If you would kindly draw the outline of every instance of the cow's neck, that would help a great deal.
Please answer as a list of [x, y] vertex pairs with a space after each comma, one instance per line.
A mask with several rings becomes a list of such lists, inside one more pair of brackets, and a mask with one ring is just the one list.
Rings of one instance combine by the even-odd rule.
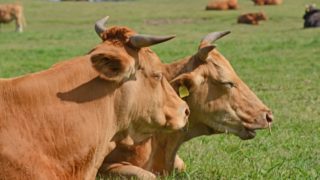
[[[177, 132], [170, 134], [162, 134], [164, 133], [157, 134], [153, 137], [152, 144], [152, 148], [153, 150], [151, 156], [154, 158], [149, 158], [153, 161], [148, 163], [148, 167], [146, 168], [156, 173], [163, 173], [172, 172], [174, 165], [175, 157], [179, 148], [182, 144], [184, 142], [194, 137], [204, 135], [208, 132], [201, 130], [206, 130], [206, 128], [196, 123], [189, 118], [189, 123], [187, 126], [186, 130]], [[164, 65], [164, 70], [166, 78], [170, 81], [182, 74], [190, 72], [194, 70], [200, 64], [194, 56], [192, 57], [188, 57], [173, 63]], [[150, 167], [150, 163], [152, 164]]]
[[[83, 105], [83, 110], [87, 110], [88, 117], [82, 117], [83, 119], [92, 118], [91, 122], [87, 121], [89, 123], [84, 128], [83, 132], [87, 130], [91, 127], [94, 126], [91, 133], [88, 134], [87, 140], [81, 140], [84, 142], [92, 142], [87, 145], [85, 143], [79, 150], [86, 146], [95, 148], [95, 153], [85, 173], [85, 179], [95, 179], [96, 174], [103, 161], [104, 158], [115, 146], [114, 138], [118, 130], [117, 127], [119, 127], [117, 116], [114, 111], [115, 106], [114, 102], [120, 92], [117, 92], [118, 85], [111, 82], [108, 82], [98, 77], [96, 71], [91, 66], [91, 62], [87, 56], [79, 63], [78, 67], [70, 68], [75, 71], [68, 76], [78, 76], [75, 81], [76, 85], [66, 91], [63, 91], [58, 95], [61, 100], [70, 103], [78, 103], [79, 105]], [[120, 126], [124, 127], [125, 123]], [[89, 137], [93, 135], [93, 138]]]
[[[169, 135], [167, 134], [157, 134], [153, 139], [153, 165], [150, 169], [157, 173], [169, 172], [173, 170], [175, 158], [178, 150], [181, 145], [186, 141], [190, 140], [192, 138], [204, 135], [208, 135], [213, 133], [208, 127], [198, 122], [198, 117], [192, 116], [192, 111], [189, 118], [189, 122], [188, 126], [185, 131], [180, 131]], [[185, 73], [191, 72], [201, 64], [193, 55], [192, 57], [188, 57], [173, 63], [164, 65], [165, 69], [166, 78], [170, 81], [182, 74]]]
[[[176, 62], [169, 64], [164, 64], [164, 71], [167, 79], [170, 81], [182, 74], [191, 72], [195, 69], [200, 65], [203, 63], [196, 58], [195, 54], [194, 56], [187, 57], [180, 60]], [[188, 131], [180, 132], [179, 138], [181, 142], [180, 144], [185, 141], [189, 140], [190, 138], [208, 134], [208, 131], [206, 127], [201, 124], [196, 123], [198, 122], [197, 116], [192, 116], [193, 112], [191, 112], [191, 116], [189, 118], [189, 126]], [[186, 138], [181, 138], [184, 137]]]
[[206, 135], [210, 135], [214, 132], [202, 123], [197, 123], [193, 121], [189, 118], [190, 123], [186, 129], [182, 131], [177, 132], [170, 134], [165, 134], [161, 133], [154, 136], [152, 142], [152, 148], [153, 150], [151, 156], [154, 158], [150, 158], [152, 166], [148, 165], [147, 169], [148, 169], [156, 173], [165, 173], [173, 171], [175, 159], [177, 152], [182, 144], [187, 141], [195, 137]]

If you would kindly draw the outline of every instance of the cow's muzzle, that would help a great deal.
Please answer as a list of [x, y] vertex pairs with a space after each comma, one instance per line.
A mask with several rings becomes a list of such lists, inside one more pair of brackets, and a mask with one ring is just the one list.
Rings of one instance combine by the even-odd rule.
[[269, 128], [270, 133], [271, 131], [271, 125], [273, 121], [273, 115], [271, 111], [269, 110], [265, 111], [263, 111], [254, 121], [253, 123], [245, 122], [243, 122], [244, 130], [239, 134], [241, 134], [239, 137], [244, 140], [254, 138], [256, 135], [256, 130]]

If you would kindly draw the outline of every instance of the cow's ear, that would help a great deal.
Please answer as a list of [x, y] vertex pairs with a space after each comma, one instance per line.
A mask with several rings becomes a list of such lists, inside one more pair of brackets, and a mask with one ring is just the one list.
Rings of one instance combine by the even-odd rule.
[[106, 80], [113, 81], [121, 82], [122, 81], [129, 78], [134, 72], [134, 63], [130, 62], [129, 60], [117, 58], [115, 57], [109, 56], [106, 54], [101, 53], [99, 54], [95, 54], [91, 56], [91, 60], [93, 67], [100, 75], [100, 77]]
[[201, 47], [198, 51], [196, 55], [200, 60], [205, 61], [206, 61], [209, 54], [216, 46], [214, 45], [206, 45], [208, 46]]
[[173, 79], [170, 83], [171, 85], [175, 90], [181, 98], [187, 97], [191, 93], [195, 86], [194, 78], [193, 78], [192, 74], [183, 74]]

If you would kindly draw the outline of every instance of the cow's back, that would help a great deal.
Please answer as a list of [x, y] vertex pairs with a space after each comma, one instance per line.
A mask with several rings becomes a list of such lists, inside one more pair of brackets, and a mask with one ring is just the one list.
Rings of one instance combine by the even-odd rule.
[[320, 10], [317, 9], [310, 12], [307, 12], [304, 16], [304, 21], [305, 19], [304, 26], [305, 28], [312, 27], [320, 27]]

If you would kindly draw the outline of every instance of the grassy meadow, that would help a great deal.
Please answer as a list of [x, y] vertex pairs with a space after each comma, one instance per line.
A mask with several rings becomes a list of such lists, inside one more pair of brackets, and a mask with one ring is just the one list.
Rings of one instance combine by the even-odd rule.
[[[109, 26], [120, 25], [131, 27], [139, 33], [148, 34], [165, 35], [176, 34], [176, 38], [168, 42], [152, 47], [164, 62], [170, 62], [195, 53], [200, 40], [206, 34], [213, 31], [232, 30], [231, 34], [217, 42], [218, 48], [229, 60], [238, 74], [273, 111], [275, 117], [271, 136], [266, 129], [258, 132], [256, 138], [244, 142], [234, 135], [221, 135], [196, 138], [184, 144], [178, 152], [187, 165], [187, 172], [171, 175], [163, 179], [189, 179], [193, 180], [222, 179], [320, 179], [320, 29], [303, 29], [303, 17], [305, 4], [310, 3], [310, 0], [284, 0], [284, 4], [279, 6], [254, 6], [250, 0], [239, 0], [240, 9], [233, 11], [204, 11], [205, 6], [209, 0], [136, 0], [116, 2], [93, 3], [81, 2], [70, 2], [56, 3], [43, 0], [22, 0], [28, 25], [23, 34], [14, 33], [14, 23], [0, 26], [0, 78], [12, 77], [43, 70], [60, 61], [85, 54], [101, 41], [95, 33], [93, 25], [97, 19], [109, 15]], [[236, 23], [237, 16], [245, 12], [257, 12], [264, 11], [270, 19], [258, 26], [240, 25]], [[1, 0], [1, 4], [10, 0]]]

